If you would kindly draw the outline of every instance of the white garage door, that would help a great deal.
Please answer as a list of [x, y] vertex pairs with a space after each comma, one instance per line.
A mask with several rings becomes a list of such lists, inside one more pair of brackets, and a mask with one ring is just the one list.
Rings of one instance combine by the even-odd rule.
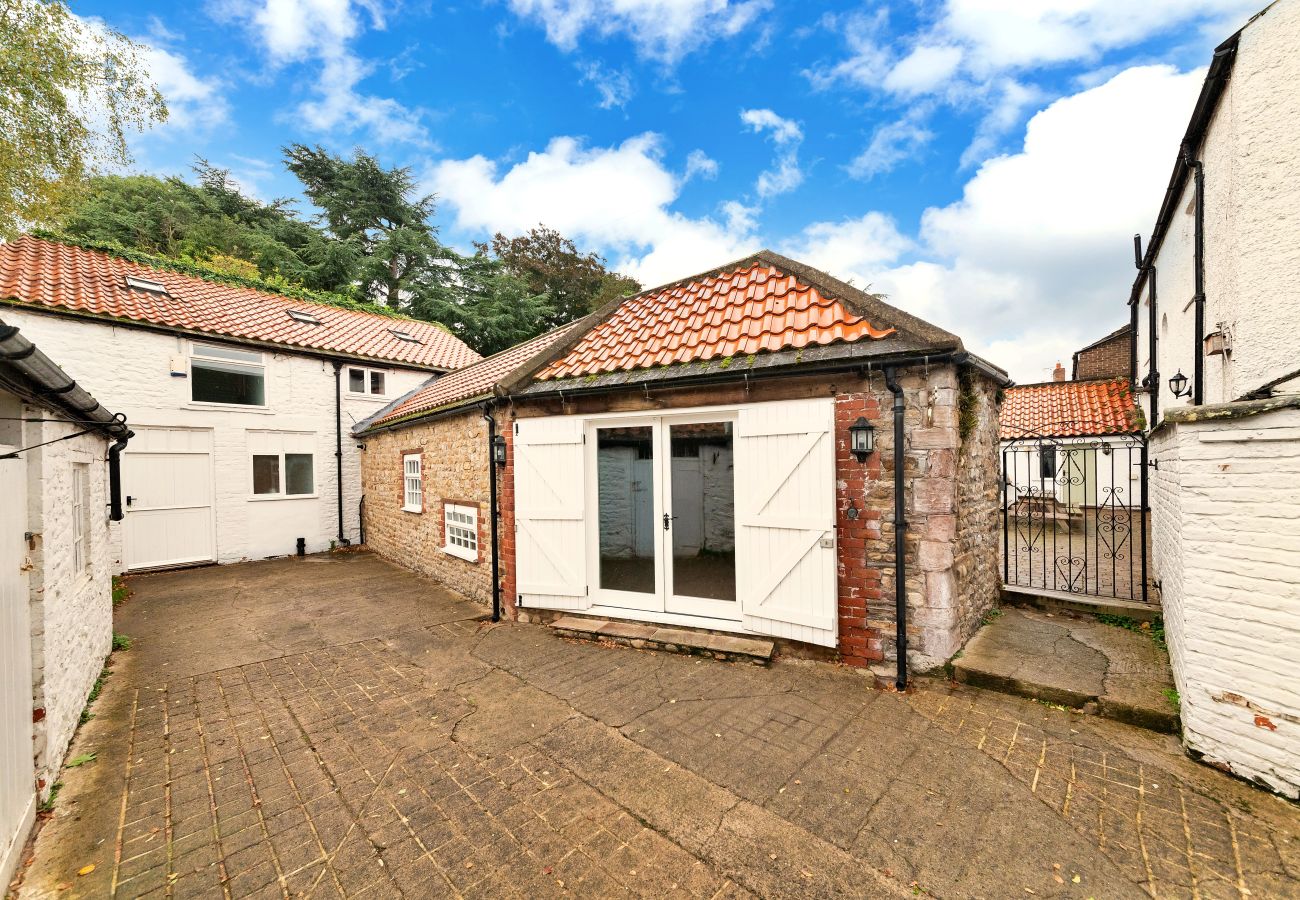
[[124, 548], [126, 568], [131, 570], [210, 561], [215, 560], [215, 529], [213, 511], [212, 432], [201, 429], [137, 427], [123, 459], [123, 492], [125, 496]]
[[[24, 536], [26, 528], [26, 466], [22, 459], [0, 460], [0, 496], [5, 500], [0, 506], [0, 888], [7, 885], [16, 865], [35, 813], [35, 791], [32, 731], [31, 643], [28, 582], [23, 568], [28, 549]], [[0, 444], [0, 454], [13, 450]]]

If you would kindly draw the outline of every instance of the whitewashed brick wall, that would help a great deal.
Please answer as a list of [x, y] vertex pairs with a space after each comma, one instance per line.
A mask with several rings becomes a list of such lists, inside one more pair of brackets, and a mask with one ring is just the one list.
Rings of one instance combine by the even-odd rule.
[[1156, 574], [1160, 581], [1174, 676], [1181, 698], [1185, 745], [1196, 754], [1294, 799], [1300, 794], [1300, 568], [1300, 409], [1283, 409], [1251, 416], [1169, 424], [1152, 435], [1152, 455], [1159, 463], [1150, 480]]
[[[111, 648], [112, 623], [111, 582], [114, 561], [112, 532], [118, 527], [108, 520], [107, 440], [93, 433], [25, 452], [28, 476], [28, 530], [33, 532], [29, 553], [33, 566], [29, 574], [31, 609], [33, 671], [33, 710], [44, 710], [44, 717], [35, 724], [34, 756], [37, 776], [43, 783], [43, 796], [55, 781], [89, 693]], [[78, 463], [87, 465], [88, 483], [85, 541], [87, 568], [79, 572], [74, 561], [73, 470]], [[29, 422], [23, 428], [23, 445], [30, 446], [83, 430], [78, 425]], [[28, 405], [23, 416], [35, 419], [53, 417], [48, 411]]]
[[[293, 553], [296, 537], [306, 537], [308, 553], [326, 550], [337, 534], [334, 373], [330, 362], [298, 355], [266, 352], [267, 411], [199, 407], [190, 403], [190, 379], [171, 376], [171, 360], [187, 353], [187, 341], [176, 336], [5, 307], [4, 316], [108, 408], [126, 415], [132, 427], [174, 426], [212, 429], [218, 562], [230, 562]], [[281, 430], [313, 433], [316, 498], [249, 502], [251, 465], [246, 434], [250, 430]], [[358, 444], [350, 435], [352, 425], [379, 410], [387, 400], [348, 397], [346, 383], [342, 409], [345, 537], [358, 540], [358, 504], [362, 493]], [[426, 371], [387, 369], [387, 399], [402, 395], [430, 378]], [[117, 572], [122, 570], [120, 538], [112, 550]]]

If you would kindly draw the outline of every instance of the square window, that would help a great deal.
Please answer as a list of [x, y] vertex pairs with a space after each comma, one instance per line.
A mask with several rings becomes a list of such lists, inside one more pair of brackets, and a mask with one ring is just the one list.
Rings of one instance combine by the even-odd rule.
[[385, 373], [381, 371], [370, 371], [370, 394], [383, 396], [385, 392]]
[[192, 347], [191, 366], [191, 399], [196, 402], [202, 402], [252, 406], [265, 406], [265, 372], [261, 353], [235, 349], [217, 345], [194, 343]]
[[448, 503], [444, 505], [445, 541], [444, 551], [471, 562], [478, 562], [478, 508], [474, 507]]
[[314, 490], [313, 454], [295, 453], [286, 453], [284, 459], [286, 493], [290, 495], [303, 495], [312, 494]]
[[366, 374], [365, 369], [349, 368], [349, 391], [353, 393], [364, 393], [366, 389]]
[[253, 493], [257, 495], [280, 494], [280, 461], [278, 455], [254, 455], [252, 459], [253, 463]]

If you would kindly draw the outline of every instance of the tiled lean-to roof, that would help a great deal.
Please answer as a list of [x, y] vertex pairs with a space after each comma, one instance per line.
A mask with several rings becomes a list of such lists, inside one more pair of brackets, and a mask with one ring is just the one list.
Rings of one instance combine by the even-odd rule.
[[1040, 435], [1054, 437], [1131, 433], [1140, 430], [1139, 415], [1128, 383], [1124, 378], [1092, 381], [1068, 381], [1010, 387], [1006, 391], [1000, 418], [1000, 433], [1003, 440]]
[[440, 325], [306, 300], [145, 265], [112, 254], [26, 235], [0, 247], [0, 299], [17, 307], [41, 307], [122, 322], [133, 322], [191, 332], [273, 344], [439, 370], [457, 369], [480, 360], [479, 355]]
[[843, 284], [841, 291], [829, 292], [805, 275], [813, 270], [764, 252], [731, 267], [644, 292], [622, 302], [613, 313], [590, 329], [569, 351], [536, 374], [539, 381], [567, 378], [833, 344], [880, 340], [897, 333], [892, 323], [872, 319], [846, 302], [849, 291], [866, 299], [867, 295]]
[[412, 392], [398, 399], [367, 420], [358, 424], [354, 431], [358, 433], [468, 404], [470, 401], [488, 398], [496, 384], [557, 342], [578, 323], [574, 323], [553, 330], [446, 375], [436, 376]]

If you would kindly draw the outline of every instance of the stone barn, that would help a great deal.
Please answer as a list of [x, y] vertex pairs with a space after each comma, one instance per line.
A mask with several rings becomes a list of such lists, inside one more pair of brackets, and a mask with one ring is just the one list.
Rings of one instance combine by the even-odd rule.
[[[999, 595], [998, 406], [1006, 374], [966, 351], [958, 337], [815, 269], [767, 251], [616, 302], [577, 323], [428, 384], [357, 427], [363, 451], [367, 543], [374, 549], [482, 599], [491, 595], [503, 615], [546, 621], [561, 614], [777, 640], [793, 652], [817, 652], [859, 666], [903, 655], [918, 669], [940, 665], [970, 636]], [[491, 539], [492, 494], [498, 497], [497, 541]]]

